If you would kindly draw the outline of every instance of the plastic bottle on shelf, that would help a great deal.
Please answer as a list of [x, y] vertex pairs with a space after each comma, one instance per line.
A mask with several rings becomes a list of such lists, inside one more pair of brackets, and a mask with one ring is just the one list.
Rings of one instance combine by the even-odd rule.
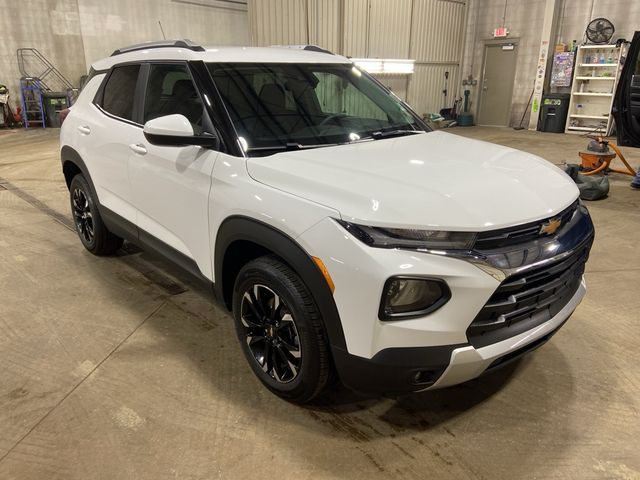
[[604, 53], [601, 52], [599, 56], [599, 62], [600, 64], [604, 64], [606, 60], [605, 61], [605, 57]]
[[591, 54], [587, 51], [584, 56], [583, 63], [586, 64], [590, 64], [592, 60]]
[[614, 62], [613, 54], [611, 53], [609, 53], [609, 56], [607, 58], [607, 63], [609, 64], [613, 64]]

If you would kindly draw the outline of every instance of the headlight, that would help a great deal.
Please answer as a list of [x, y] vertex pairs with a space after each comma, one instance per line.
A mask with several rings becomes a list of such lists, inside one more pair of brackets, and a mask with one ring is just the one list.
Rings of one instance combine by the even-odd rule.
[[388, 279], [385, 284], [378, 317], [382, 320], [398, 320], [418, 317], [431, 313], [445, 304], [451, 297], [451, 293], [444, 280], [413, 277], [396, 276]]
[[468, 250], [472, 248], [475, 242], [477, 234], [473, 232], [445, 231], [435, 230], [402, 229], [364, 226], [338, 220], [341, 225], [360, 240], [373, 247], [388, 248], [426, 249], [443, 250]]

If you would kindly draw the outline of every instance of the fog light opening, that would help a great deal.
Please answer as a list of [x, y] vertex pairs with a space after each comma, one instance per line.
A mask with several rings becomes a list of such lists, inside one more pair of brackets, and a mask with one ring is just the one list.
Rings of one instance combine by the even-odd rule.
[[401, 320], [426, 315], [436, 310], [442, 306], [450, 299], [451, 293], [447, 285], [443, 280], [418, 277], [402, 277], [398, 276], [388, 279], [384, 287], [379, 314], [380, 320]]
[[412, 378], [412, 383], [417, 385], [421, 385], [428, 386], [434, 384], [440, 374], [441, 370], [420, 370], [413, 373]]

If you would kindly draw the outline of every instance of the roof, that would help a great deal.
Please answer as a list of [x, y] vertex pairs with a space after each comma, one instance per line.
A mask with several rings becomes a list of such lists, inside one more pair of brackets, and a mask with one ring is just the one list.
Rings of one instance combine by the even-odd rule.
[[349, 59], [343, 56], [299, 48], [279, 47], [204, 47], [203, 51], [197, 51], [189, 47], [159, 47], [155, 45], [145, 48], [143, 44], [130, 51], [126, 48], [116, 50], [117, 54], [95, 62], [92, 66], [97, 71], [106, 70], [119, 63], [152, 60], [186, 60], [210, 62], [252, 63], [352, 63]]

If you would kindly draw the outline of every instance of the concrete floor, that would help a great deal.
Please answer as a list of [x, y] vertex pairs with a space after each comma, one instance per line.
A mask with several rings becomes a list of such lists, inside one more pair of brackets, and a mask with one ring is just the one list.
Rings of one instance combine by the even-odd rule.
[[[0, 479], [155, 479], [267, 478], [324, 479], [424, 478], [497, 479], [631, 479], [640, 478], [640, 346], [638, 331], [640, 327], [640, 192], [630, 190], [628, 177], [613, 176], [610, 198], [589, 204], [598, 232], [587, 271], [589, 293], [570, 321], [547, 345], [507, 370], [458, 387], [394, 399], [370, 399], [339, 390], [315, 406], [303, 408], [286, 403], [266, 391], [252, 375], [236, 343], [230, 318], [213, 303], [208, 291], [165, 264], [129, 248], [115, 258], [95, 258], [85, 251], [71, 228], [67, 192], [60, 170], [56, 130], [0, 132], [0, 463]], [[556, 163], [577, 161], [576, 152], [587, 143], [584, 138], [506, 129], [469, 128], [451, 131], [535, 152]], [[640, 165], [640, 150], [625, 149], [635, 166]]]

